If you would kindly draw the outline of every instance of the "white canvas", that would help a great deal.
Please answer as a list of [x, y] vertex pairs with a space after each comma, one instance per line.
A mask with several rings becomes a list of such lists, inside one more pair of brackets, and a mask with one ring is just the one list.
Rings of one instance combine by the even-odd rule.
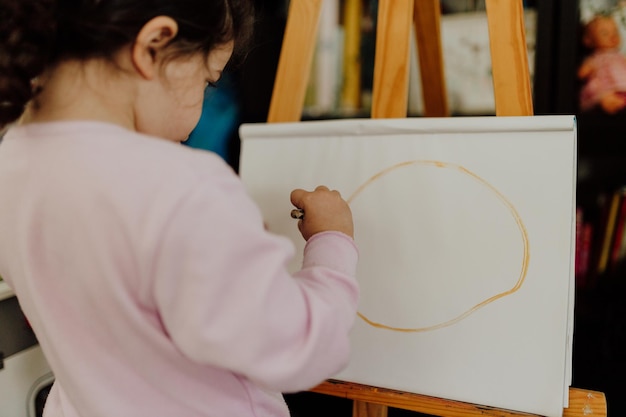
[[529, 117], [506, 117], [370, 119], [243, 125], [240, 175], [261, 209], [270, 231], [290, 237], [299, 249], [290, 269], [298, 269], [304, 243], [290, 214], [289, 194], [293, 188], [313, 189], [321, 183], [339, 191], [350, 202], [355, 222], [355, 239], [360, 251], [358, 278], [361, 288], [358, 318], [350, 336], [354, 347], [349, 366], [336, 379], [555, 417], [562, 416], [571, 377], [571, 351], [573, 303], [573, 237], [576, 166], [576, 132], [574, 116], [537, 116]]

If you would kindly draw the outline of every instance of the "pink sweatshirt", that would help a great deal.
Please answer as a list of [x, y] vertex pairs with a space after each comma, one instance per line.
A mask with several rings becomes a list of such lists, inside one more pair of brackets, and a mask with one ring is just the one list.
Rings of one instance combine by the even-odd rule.
[[[306, 244], [303, 269], [292, 276], [285, 269], [295, 250], [290, 240], [264, 231], [262, 216], [235, 173], [216, 155], [125, 130], [117, 126], [95, 122], [56, 122], [13, 127], [0, 145], [0, 274], [12, 285], [57, 378], [45, 408], [45, 417], [281, 417], [290, 414], [280, 393], [306, 390], [343, 369], [349, 357], [349, 332], [355, 318], [358, 290], [355, 278], [357, 251], [352, 239], [340, 233], [326, 232], [314, 236]], [[290, 215], [289, 196], [285, 196], [285, 214]]]

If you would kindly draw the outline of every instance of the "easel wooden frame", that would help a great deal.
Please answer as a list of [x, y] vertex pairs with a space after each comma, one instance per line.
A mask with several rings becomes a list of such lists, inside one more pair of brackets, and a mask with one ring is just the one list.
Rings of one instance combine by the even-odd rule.
[[[379, 0], [372, 110], [371, 118], [401, 118], [407, 116], [410, 40], [412, 24], [414, 25], [419, 57], [425, 117], [449, 117], [447, 104], [440, 33], [440, 11], [439, 0]], [[495, 95], [496, 116], [533, 116], [532, 97], [526, 47], [522, 0], [486, 0]], [[315, 47], [322, 0], [291, 0], [287, 22], [267, 122], [296, 122], [301, 120], [305, 94]], [[362, 385], [331, 380], [318, 385], [311, 391], [354, 400], [353, 417], [386, 417], [389, 406], [444, 417], [498, 416], [502, 417], [533, 416], [528, 414]], [[564, 410], [564, 417], [601, 417], [607, 415], [605, 395], [601, 392], [570, 388], [569, 393], [570, 406]]]

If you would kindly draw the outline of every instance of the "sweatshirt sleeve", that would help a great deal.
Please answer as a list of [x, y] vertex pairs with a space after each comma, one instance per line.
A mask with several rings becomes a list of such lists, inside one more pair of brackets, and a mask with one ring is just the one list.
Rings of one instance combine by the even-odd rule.
[[303, 268], [292, 276], [286, 268], [294, 253], [294, 246], [288, 239], [265, 231], [260, 211], [248, 196], [238, 178], [234, 177], [220, 185], [217, 191], [201, 187], [181, 201], [163, 233], [154, 270], [153, 296], [163, 323], [172, 341], [184, 355], [199, 363], [228, 369], [269, 389], [284, 392], [293, 392], [307, 389], [334, 375], [347, 364], [350, 352], [349, 333], [356, 316], [358, 289], [355, 277], [358, 252], [352, 238], [338, 232], [325, 232], [311, 237], [305, 246]]

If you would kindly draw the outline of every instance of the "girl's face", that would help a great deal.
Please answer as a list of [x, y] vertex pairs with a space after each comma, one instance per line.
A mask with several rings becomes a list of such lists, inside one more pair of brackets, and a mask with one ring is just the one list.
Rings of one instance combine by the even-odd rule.
[[143, 103], [139, 103], [136, 129], [141, 132], [180, 142], [185, 140], [198, 123], [201, 114], [205, 89], [208, 83], [215, 83], [220, 77], [233, 52], [233, 46], [232, 42], [213, 49], [206, 57], [200, 54], [190, 57], [179, 58], [166, 62], [159, 75], [160, 81], [158, 85]]

